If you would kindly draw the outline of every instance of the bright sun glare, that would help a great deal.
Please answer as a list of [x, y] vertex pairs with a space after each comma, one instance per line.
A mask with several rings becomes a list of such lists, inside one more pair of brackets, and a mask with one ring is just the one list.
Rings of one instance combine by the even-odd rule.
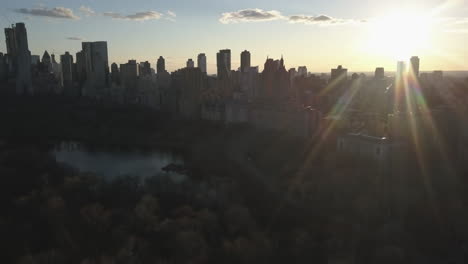
[[369, 21], [369, 32], [368, 51], [377, 54], [388, 56], [395, 60], [406, 60], [412, 55], [418, 55], [422, 50], [426, 50], [430, 48], [431, 42], [430, 40], [432, 20], [430, 16], [431, 15], [417, 14], [417, 12], [407, 11], [403, 12], [398, 12], [382, 17], [373, 19]]

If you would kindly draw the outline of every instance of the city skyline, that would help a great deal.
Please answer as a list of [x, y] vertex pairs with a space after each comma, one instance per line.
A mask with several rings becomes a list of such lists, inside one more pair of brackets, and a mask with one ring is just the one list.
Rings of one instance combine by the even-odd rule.
[[[396, 70], [396, 61], [403, 59], [408, 60], [413, 54], [425, 59], [420, 71], [445, 70], [467, 70], [468, 53], [466, 45], [468, 19], [462, 15], [467, 6], [463, 1], [414, 1], [404, 4], [400, 1], [393, 3], [374, 3], [364, 8], [356, 2], [348, 2], [345, 6], [336, 1], [320, 5], [299, 1], [287, 4], [279, 2], [258, 1], [254, 2], [239, 1], [235, 3], [206, 1], [198, 6], [180, 1], [173, 3], [149, 3], [137, 2], [130, 6], [120, 1], [114, 1], [112, 7], [90, 1], [76, 3], [61, 1], [39, 5], [27, 0], [8, 4], [0, 14], [0, 22], [4, 28], [13, 23], [24, 21], [28, 26], [29, 47], [33, 55], [41, 55], [46, 50], [58, 56], [68, 51], [73, 54], [80, 50], [82, 41], [108, 41], [109, 62], [124, 63], [133, 58], [139, 62], [149, 61], [153, 68], [159, 55], [165, 57], [167, 71], [174, 71], [185, 66], [187, 60], [201, 53], [206, 53], [208, 74], [216, 73], [216, 53], [222, 49], [230, 49], [232, 53], [232, 69], [240, 68], [240, 53], [244, 50], [251, 51], [251, 66], [262, 66], [267, 57], [285, 57], [288, 68], [306, 65], [310, 72], [326, 72], [340, 63], [353, 71], [371, 72], [377, 67], [384, 67], [389, 73]], [[3, 42], [0, 46], [1, 53], [6, 51]], [[122, 30], [109, 30], [117, 27]]]

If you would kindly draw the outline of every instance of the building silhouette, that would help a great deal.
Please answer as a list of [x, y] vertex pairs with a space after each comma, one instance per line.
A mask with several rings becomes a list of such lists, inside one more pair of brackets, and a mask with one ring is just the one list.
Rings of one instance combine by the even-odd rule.
[[298, 69], [297, 75], [300, 76], [306, 77], [308, 73], [307, 67], [305, 66], [299, 66]]
[[406, 68], [406, 63], [404, 61], [400, 61], [398, 62], [397, 63], [397, 68], [395, 78], [398, 79], [402, 80], [405, 76], [407, 71]]
[[33, 94], [33, 89], [31, 77], [31, 54], [28, 47], [27, 31], [24, 23], [17, 23], [10, 28], [5, 28], [5, 32], [7, 51], [8, 61], [10, 72], [16, 79], [16, 94]]
[[241, 53], [241, 72], [243, 73], [247, 72], [250, 68], [251, 66], [251, 55], [249, 51], [245, 50]]
[[86, 71], [85, 60], [83, 51], [80, 51], [76, 53], [76, 74], [75, 78], [74, 78], [77, 83], [80, 90], [81, 90], [86, 80]]
[[44, 67], [47, 72], [52, 72], [52, 67], [51, 58], [47, 50], [46, 50], [43, 55], [41, 61]]
[[203, 73], [207, 73], [207, 62], [206, 55], [204, 53], [200, 53], [197, 58], [197, 67], [200, 68], [201, 72]]
[[205, 74], [201, 72], [200, 68], [191, 68], [187, 67], [176, 71], [172, 74], [172, 78], [171, 89], [174, 93], [173, 108], [177, 114], [185, 118], [196, 119], [200, 117], [201, 105], [201, 92], [206, 86], [207, 78]]
[[336, 81], [338, 82], [342, 82], [347, 80], [347, 74], [348, 70], [342, 67], [342, 65], [340, 65], [335, 69], [331, 69], [331, 82]]
[[112, 83], [114, 83], [118, 85], [120, 85], [120, 72], [119, 67], [116, 63], [112, 63], [111, 68], [111, 77]]
[[231, 71], [231, 50], [227, 49], [223, 49], [225, 50], [220, 50], [217, 54], [217, 75], [218, 79], [227, 79], [230, 77]]
[[7, 80], [8, 75], [8, 71], [7, 56], [4, 54], [0, 52], [0, 82]]
[[38, 55], [31, 55], [31, 65], [37, 65], [40, 61], [40, 56]]
[[129, 60], [126, 64], [122, 64], [120, 65], [120, 69], [121, 77], [123, 85], [126, 89], [135, 89], [137, 85], [137, 81], [139, 74], [139, 66], [136, 61], [137, 60]]
[[381, 79], [385, 78], [385, 72], [384, 68], [380, 67], [376, 68], [375, 71], [374, 78], [377, 79]]
[[194, 68], [194, 61], [192, 59], [188, 59], [186, 63], [186, 67], [189, 68]]
[[147, 61], [146, 61], [139, 64], [139, 75], [144, 76], [150, 76], [152, 72], [151, 71], [151, 66], [149, 62]]
[[420, 71], [420, 61], [419, 57], [415, 56], [412, 56], [410, 60], [410, 70], [411, 72], [415, 77], [419, 77]]
[[157, 73], [161, 73], [166, 72], [165, 63], [165, 59], [161, 56], [160, 56], [157, 61]]
[[109, 76], [108, 55], [107, 42], [103, 41], [99, 41], [97, 42], [83, 42], [82, 47], [85, 69], [86, 75], [86, 79], [84, 87], [84, 94], [90, 96], [99, 96], [104, 88], [108, 87], [109, 83]]
[[284, 63], [284, 59], [276, 60], [269, 58], [267, 58], [261, 75], [262, 85], [260, 96], [268, 100], [276, 101], [280, 101], [285, 100], [288, 96], [289, 91], [291, 83], [290, 84], [289, 73], [286, 69]]
[[60, 63], [62, 68], [61, 71], [61, 84], [64, 90], [64, 93], [68, 95], [74, 95], [75, 93], [73, 90], [73, 57], [68, 51], [64, 54], [60, 56]]

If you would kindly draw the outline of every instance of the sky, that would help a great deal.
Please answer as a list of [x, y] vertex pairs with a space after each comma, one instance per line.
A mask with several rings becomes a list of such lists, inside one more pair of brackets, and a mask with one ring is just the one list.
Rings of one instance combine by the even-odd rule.
[[[306, 65], [310, 72], [328, 72], [339, 64], [354, 72], [371, 72], [377, 67], [384, 67], [389, 71], [394, 71], [398, 60], [408, 60], [413, 54], [420, 57], [422, 71], [441, 70], [468, 70], [468, 0], [315, 0], [152, 0], [48, 0], [44, 1], [26, 0], [3, 1], [0, 11], [0, 25], [4, 28], [15, 22], [24, 22], [27, 26], [29, 47], [33, 55], [42, 55], [46, 49], [57, 56], [67, 51], [73, 54], [80, 50], [82, 41], [108, 41], [109, 62], [124, 63], [130, 59], [151, 62], [153, 68], [159, 55], [165, 57], [167, 70], [173, 71], [184, 66], [188, 58], [196, 59], [198, 53], [206, 53], [209, 73], [216, 73], [216, 51], [231, 48], [233, 69], [238, 69], [240, 62], [240, 52], [248, 49], [252, 55], [252, 66], [259, 65], [261, 70], [267, 57], [279, 59], [283, 55], [287, 68]], [[6, 52], [5, 42], [0, 40], [0, 51]]]

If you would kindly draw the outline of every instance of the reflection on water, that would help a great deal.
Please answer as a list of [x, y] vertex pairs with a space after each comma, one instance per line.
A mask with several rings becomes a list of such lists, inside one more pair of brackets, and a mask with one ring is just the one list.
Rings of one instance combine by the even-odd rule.
[[73, 143], [61, 143], [53, 150], [53, 154], [58, 162], [63, 162], [84, 172], [92, 172], [110, 179], [122, 176], [130, 175], [145, 178], [153, 176], [162, 173], [162, 168], [172, 163], [177, 164], [185, 164], [182, 156], [167, 151], [153, 150], [148, 152], [130, 151], [91, 151], [84, 148], [79, 144]]

